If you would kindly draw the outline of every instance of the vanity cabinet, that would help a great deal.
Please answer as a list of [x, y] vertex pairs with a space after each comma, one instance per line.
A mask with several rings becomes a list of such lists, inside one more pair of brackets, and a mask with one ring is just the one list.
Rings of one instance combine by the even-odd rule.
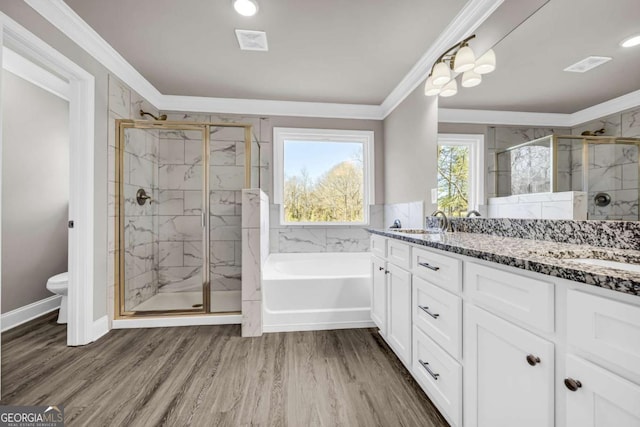
[[448, 422], [454, 427], [640, 427], [640, 298], [595, 288], [586, 285], [377, 235], [372, 237], [372, 300], [371, 317], [380, 329], [380, 333]]
[[386, 262], [382, 259], [376, 256], [373, 256], [371, 262], [371, 273], [372, 277], [371, 296], [371, 318], [378, 327], [382, 336], [386, 336], [387, 330], [387, 278]]
[[565, 393], [566, 397], [566, 427], [640, 427], [640, 386], [624, 379], [602, 368], [573, 355], [568, 355], [566, 363]]
[[412, 294], [411, 285], [411, 276], [409, 272], [388, 262], [387, 269], [388, 273], [387, 282], [388, 291], [387, 295], [389, 315], [388, 318], [387, 341], [407, 367], [411, 367], [411, 342], [412, 338], [411, 331], [412, 326], [411, 305], [411, 298]]
[[550, 427], [554, 426], [554, 344], [549, 342], [482, 309], [468, 304], [465, 309], [465, 354], [465, 426], [470, 427]]

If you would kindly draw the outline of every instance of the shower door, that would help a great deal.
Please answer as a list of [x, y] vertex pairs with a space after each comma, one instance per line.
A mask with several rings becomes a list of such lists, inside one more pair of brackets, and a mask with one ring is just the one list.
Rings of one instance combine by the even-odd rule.
[[116, 251], [119, 258], [116, 289], [120, 316], [152, 314], [183, 314], [205, 313], [209, 311], [208, 226], [208, 134], [206, 125], [153, 125], [158, 122], [128, 121], [123, 120], [118, 123], [120, 131], [116, 149], [116, 193], [116, 200], [120, 200], [117, 218], [119, 237]]

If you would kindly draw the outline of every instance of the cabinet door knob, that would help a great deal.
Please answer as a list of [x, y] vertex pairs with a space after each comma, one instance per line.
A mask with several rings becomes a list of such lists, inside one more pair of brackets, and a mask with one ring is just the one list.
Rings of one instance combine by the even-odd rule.
[[532, 366], [534, 366], [539, 363], [541, 362], [540, 358], [535, 356], [531, 354], [528, 354], [526, 358], [527, 362]]
[[383, 271], [384, 269], [384, 267], [379, 267], [379, 271]]
[[385, 270], [385, 274], [390, 274], [390, 271], [389, 270]]
[[580, 387], [581, 389], [582, 385], [580, 381], [572, 379], [573, 378], [566, 378], [564, 381], [565, 386], [571, 391], [576, 392]]

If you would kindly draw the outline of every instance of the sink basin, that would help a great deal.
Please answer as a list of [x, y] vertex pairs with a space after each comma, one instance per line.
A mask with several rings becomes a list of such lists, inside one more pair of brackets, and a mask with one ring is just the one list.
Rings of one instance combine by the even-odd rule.
[[640, 265], [608, 260], [597, 259], [591, 258], [568, 258], [565, 260], [584, 264], [589, 265], [601, 267], [628, 271], [636, 273], [640, 273]]
[[629, 254], [622, 254], [617, 251], [605, 250], [607, 249], [597, 250], [590, 249], [582, 250], [578, 249], [576, 250], [557, 251], [555, 250], [538, 250], [528, 251], [530, 255], [548, 257], [581, 264], [605, 268], [627, 271], [636, 273], [640, 273], [640, 256]]

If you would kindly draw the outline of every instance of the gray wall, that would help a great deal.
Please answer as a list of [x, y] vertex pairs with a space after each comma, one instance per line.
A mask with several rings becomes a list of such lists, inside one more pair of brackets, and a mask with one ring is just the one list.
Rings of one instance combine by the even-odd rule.
[[69, 113], [68, 102], [8, 72], [3, 71], [2, 105], [3, 137], [2, 160], [2, 314], [52, 295], [45, 287], [47, 279], [53, 275], [67, 271], [67, 227], [69, 191]]
[[430, 190], [437, 186], [437, 140], [438, 126], [437, 97], [428, 97], [424, 95], [422, 83], [384, 120], [384, 181], [385, 203], [404, 203], [425, 200], [425, 212], [430, 212], [435, 209], [435, 205], [431, 203]]
[[95, 80], [95, 136], [93, 141], [94, 147], [94, 222], [94, 280], [93, 284], [94, 300], [94, 319], [99, 319], [107, 314], [107, 281], [108, 243], [107, 238], [108, 196], [107, 192], [108, 188], [107, 180], [108, 176], [108, 145], [107, 141], [108, 119], [108, 70], [81, 48], [42, 17], [23, 1], [9, 0], [0, 0], [0, 10], [23, 26], [94, 76]]

